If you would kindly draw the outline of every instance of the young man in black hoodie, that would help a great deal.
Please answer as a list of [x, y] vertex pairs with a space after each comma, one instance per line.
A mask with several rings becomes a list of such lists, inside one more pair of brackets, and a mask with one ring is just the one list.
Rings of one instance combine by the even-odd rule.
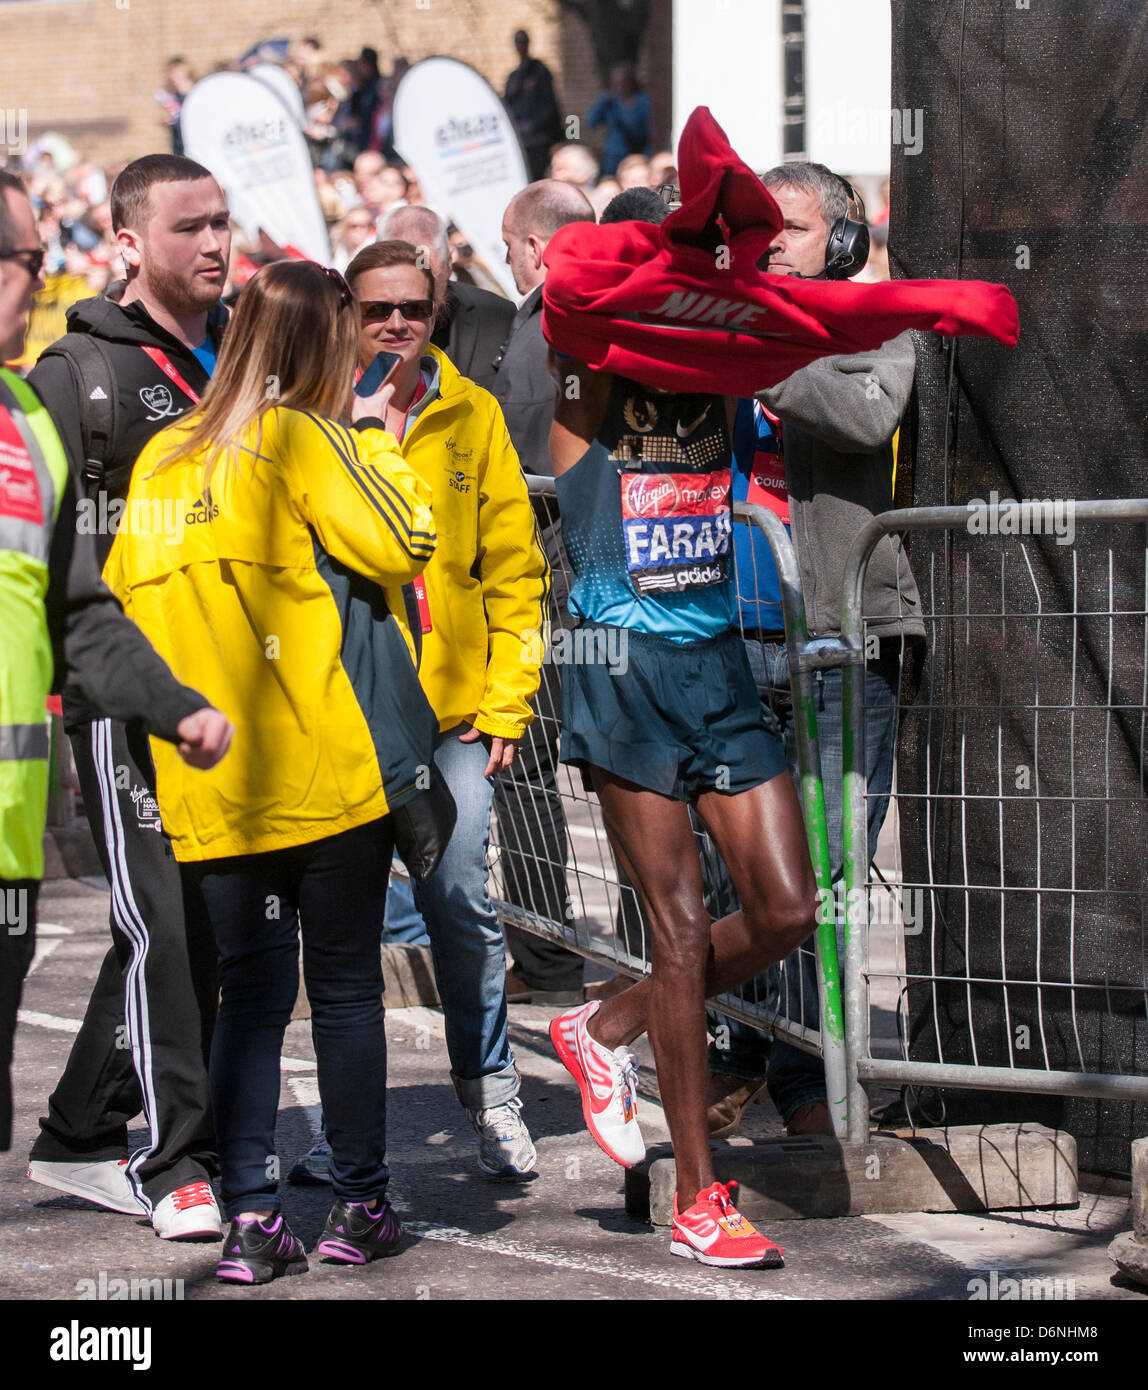
[[[90, 824], [112, 889], [112, 948], [105, 959], [81, 1028], [31, 1154], [29, 1177], [50, 1187], [86, 1197], [110, 1209], [149, 1215], [159, 1236], [178, 1239], [220, 1235], [219, 1213], [208, 1182], [216, 1169], [205, 1063], [215, 1006], [214, 951], [211, 942], [187, 940], [178, 870], [160, 821], [148, 740], [141, 725], [102, 718], [70, 684], [64, 691], [64, 713]], [[94, 533], [101, 566], [112, 545], [137, 456], [150, 437], [197, 403], [213, 369], [225, 313], [219, 305], [228, 269], [230, 230], [225, 196], [207, 169], [177, 155], [149, 155], [125, 167], [110, 193], [113, 225], [127, 277], [102, 296], [68, 310], [69, 333], [45, 352], [28, 379], [49, 410], [72, 464], [83, 471], [76, 529]], [[148, 1141], [127, 1159], [127, 1123], [143, 1109]], [[172, 522], [194, 525], [195, 511]]]
[[[76, 532], [77, 489], [62, 447], [33, 391], [13, 374], [0, 367], [0, 450], [7, 480], [0, 490], [0, 894], [4, 920], [0, 935], [0, 1152], [10, 1147], [12, 1110], [9, 1066], [23, 982], [35, 951], [36, 901], [43, 870], [42, 845], [50, 748], [43, 712], [45, 696], [67, 674], [100, 708], [144, 720], [150, 733], [178, 744], [181, 756], [194, 767], [209, 768], [225, 753], [232, 731], [229, 721], [194, 691], [179, 684], [100, 579], [93, 540]], [[20, 178], [0, 170], [0, 361], [14, 359], [22, 353], [33, 292], [43, 287], [34, 213]]]

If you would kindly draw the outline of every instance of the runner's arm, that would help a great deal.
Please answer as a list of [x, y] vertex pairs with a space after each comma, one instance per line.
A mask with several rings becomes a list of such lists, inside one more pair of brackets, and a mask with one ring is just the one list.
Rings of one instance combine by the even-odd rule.
[[613, 379], [613, 374], [592, 371], [585, 363], [573, 358], [558, 355], [551, 351], [548, 358], [556, 392], [554, 418], [549, 437], [550, 452], [555, 476], [559, 476], [580, 461], [592, 444], [604, 418]]

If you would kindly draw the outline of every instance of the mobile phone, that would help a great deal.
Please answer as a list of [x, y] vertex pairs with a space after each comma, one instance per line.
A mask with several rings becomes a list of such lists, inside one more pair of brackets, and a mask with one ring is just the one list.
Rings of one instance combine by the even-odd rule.
[[399, 354], [383, 351], [378, 354], [363, 373], [354, 390], [357, 395], [364, 398], [369, 398], [377, 393], [390, 373], [401, 360]]

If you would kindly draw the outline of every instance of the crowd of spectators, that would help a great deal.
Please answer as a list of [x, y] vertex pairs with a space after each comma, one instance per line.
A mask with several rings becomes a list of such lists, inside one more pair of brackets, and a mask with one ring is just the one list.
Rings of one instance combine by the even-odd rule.
[[[258, 47], [237, 62], [219, 62], [215, 70], [237, 69], [273, 60], [298, 83], [305, 113], [304, 134], [310, 150], [319, 200], [329, 229], [334, 265], [342, 270], [361, 246], [374, 239], [381, 219], [396, 208], [424, 204], [417, 171], [403, 162], [393, 143], [393, 105], [397, 85], [411, 64], [400, 55], [384, 71], [377, 50], [365, 46], [356, 58], [332, 58], [318, 37]], [[640, 186], [658, 190], [678, 182], [673, 151], [653, 149], [649, 96], [638, 83], [632, 61], [618, 62], [609, 71], [610, 84], [583, 115], [565, 117], [554, 79], [546, 65], [530, 53], [528, 34], [522, 29], [513, 36], [519, 63], [507, 75], [503, 98], [522, 142], [530, 179], [549, 176], [581, 188], [598, 215], [619, 191]], [[70, 298], [101, 292], [118, 274], [107, 190], [122, 164], [99, 167], [57, 134], [47, 134], [35, 142], [23, 159], [23, 171], [46, 252], [45, 275], [67, 281]], [[182, 56], [174, 56], [165, 64], [163, 88], [155, 94], [173, 152], [182, 153], [180, 107], [199, 76]], [[450, 227], [454, 278], [500, 293], [497, 282], [458, 229]], [[266, 244], [252, 244], [235, 228], [229, 299], [260, 264], [277, 253]], [[887, 278], [887, 184], [882, 207], [872, 216], [873, 254], [864, 279]], [[605, 137], [592, 147], [590, 132], [600, 130]]]

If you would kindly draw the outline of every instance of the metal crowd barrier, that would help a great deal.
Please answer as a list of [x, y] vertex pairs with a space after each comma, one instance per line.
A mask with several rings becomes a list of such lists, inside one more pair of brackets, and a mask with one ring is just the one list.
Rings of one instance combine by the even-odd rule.
[[[634, 891], [619, 872], [610, 849], [596, 796], [584, 788], [579, 773], [557, 762], [561, 715], [560, 674], [564, 660], [611, 660], [617, 653], [580, 649], [564, 606], [570, 583], [552, 479], [528, 479], [552, 569], [556, 609], [534, 721], [511, 769], [496, 782], [492, 896], [503, 925], [525, 930], [636, 979], [648, 971], [647, 925]], [[820, 890], [829, 891], [830, 866], [813, 689], [814, 671], [849, 659], [844, 644], [809, 643], [795, 553], [784, 526], [770, 511], [758, 506], [735, 504], [735, 523], [760, 527], [768, 539], [780, 578], [803, 806], [812, 861]], [[748, 1023], [824, 1058], [829, 1106], [839, 1136], [846, 1129], [844, 1027], [836, 928], [831, 913], [819, 924], [815, 958], [821, 1014], [819, 1019], [785, 1017], [774, 991], [762, 995], [751, 985], [711, 1003], [724, 1015]], [[800, 972], [808, 967], [804, 955], [781, 966], [781, 998], [802, 999]], [[694, 824], [703, 868], [716, 854], [701, 825]], [[731, 909], [718, 905], [709, 909], [716, 918]]]
[[[1148, 1076], [1086, 1069], [1097, 1050], [1090, 1013], [1136, 1037], [1148, 1010], [1148, 888], [1145, 881], [1145, 741], [1148, 724], [1148, 549], [1124, 528], [1148, 523], [1148, 500], [1064, 503], [1084, 537], [1064, 560], [1050, 565], [1037, 544], [1017, 531], [1017, 503], [982, 504], [974, 531], [968, 506], [901, 510], [876, 516], [856, 538], [845, 572], [843, 636], [850, 653], [844, 676], [847, 1041], [849, 1141], [869, 1138], [868, 1086], [961, 1088], [1131, 1100], [1148, 1100]], [[924, 786], [896, 792], [900, 816], [910, 815], [919, 833], [902, 837], [922, 875], [887, 885], [872, 878], [866, 853], [865, 694], [862, 676], [868, 630], [862, 600], [867, 565], [882, 537], [930, 531], [950, 532], [929, 572], [914, 562], [930, 649], [944, 663], [941, 688], [925, 688], [913, 703], [914, 755]], [[870, 1029], [873, 1006], [897, 1009], [901, 1030], [900, 1058], [876, 1056]], [[909, 1060], [910, 994], [936, 1061]], [[985, 840], [995, 840], [996, 875], [985, 873]], [[968, 1022], [956, 1029], [944, 1011], [955, 999]], [[1097, 922], [1112, 926], [1119, 950], [1100, 937]], [[1138, 794], [1117, 795], [1113, 770], [1127, 788], [1138, 780]], [[906, 931], [928, 935], [907, 954]], [[902, 920], [903, 905], [915, 899], [914, 921]]]

